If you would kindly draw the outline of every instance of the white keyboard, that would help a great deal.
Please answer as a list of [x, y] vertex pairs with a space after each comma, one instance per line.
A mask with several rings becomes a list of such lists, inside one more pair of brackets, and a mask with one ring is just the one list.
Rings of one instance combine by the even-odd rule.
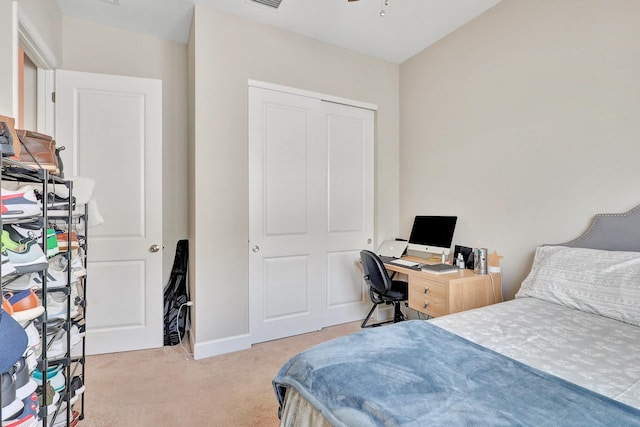
[[397, 259], [390, 262], [392, 264], [408, 267], [417, 267], [421, 265], [420, 263], [409, 261], [398, 259]]

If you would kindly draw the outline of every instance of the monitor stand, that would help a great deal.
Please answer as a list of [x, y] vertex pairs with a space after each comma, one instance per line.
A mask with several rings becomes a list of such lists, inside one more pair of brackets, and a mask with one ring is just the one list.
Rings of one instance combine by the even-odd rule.
[[437, 263], [441, 263], [442, 254], [432, 253], [433, 252], [420, 251], [412, 249], [407, 249], [406, 255], [412, 256], [424, 259], [426, 263], [431, 263], [429, 264]]

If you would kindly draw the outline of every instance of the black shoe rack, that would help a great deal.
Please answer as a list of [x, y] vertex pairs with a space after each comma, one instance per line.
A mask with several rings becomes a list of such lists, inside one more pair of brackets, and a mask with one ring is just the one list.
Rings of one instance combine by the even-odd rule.
[[[78, 391], [78, 385], [84, 385], [85, 373], [85, 342], [84, 319], [86, 312], [86, 294], [87, 210], [86, 205], [73, 207], [73, 182], [51, 174], [46, 170], [31, 167], [3, 156], [1, 170], [1, 182], [27, 183], [39, 193], [42, 207], [41, 214], [27, 217], [13, 218], [0, 218], [0, 225], [5, 226], [15, 224], [42, 230], [41, 248], [47, 255], [47, 230], [52, 228], [68, 234], [67, 250], [48, 257], [50, 263], [55, 262], [65, 266], [66, 285], [48, 286], [48, 266], [36, 271], [23, 274], [16, 272], [3, 275], [0, 289], [3, 295], [11, 288], [11, 282], [34, 273], [38, 273], [40, 285], [34, 290], [44, 309], [44, 314], [21, 325], [26, 328], [32, 321], [40, 335], [40, 353], [34, 370], [40, 371], [41, 385], [38, 389], [39, 404], [38, 415], [42, 426], [77, 425], [85, 416], [85, 394]], [[52, 197], [57, 186], [63, 186], [68, 192], [68, 207], [61, 213], [59, 207], [55, 216], [49, 215], [49, 206], [53, 206]], [[65, 383], [63, 389], [59, 384], [55, 393], [59, 398], [53, 399], [51, 388], [47, 387], [47, 373], [51, 370], [61, 370], [64, 374]], [[66, 312], [54, 319], [50, 317], [51, 307], [47, 307], [49, 296], [66, 306]], [[71, 269], [79, 263], [86, 273], [77, 278]], [[79, 330], [80, 342], [72, 343], [72, 330]], [[13, 416], [2, 412], [2, 418], [8, 419]], [[0, 400], [0, 408], [9, 404]], [[55, 341], [57, 351], [53, 354], [52, 349]], [[77, 242], [78, 248], [73, 247]]]

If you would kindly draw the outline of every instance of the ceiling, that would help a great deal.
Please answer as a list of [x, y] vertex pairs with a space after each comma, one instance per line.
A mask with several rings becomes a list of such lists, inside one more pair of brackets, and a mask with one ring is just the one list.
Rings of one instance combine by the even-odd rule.
[[[183, 43], [187, 42], [194, 4], [205, 6], [352, 50], [398, 64], [403, 62], [422, 50], [473, 19], [502, 0], [388, 0], [388, 5], [384, 6], [385, 0], [364, 0], [349, 2], [345, 0], [283, 0], [277, 9], [248, 0], [56, 0], [63, 14], [115, 27], [156, 36], [165, 39]], [[381, 9], [385, 9], [385, 17], [380, 16]]]

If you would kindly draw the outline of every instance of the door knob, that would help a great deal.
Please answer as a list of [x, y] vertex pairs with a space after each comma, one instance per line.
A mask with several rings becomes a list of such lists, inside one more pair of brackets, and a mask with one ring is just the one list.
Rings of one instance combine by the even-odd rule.
[[149, 251], [153, 253], [155, 253], [159, 251], [160, 249], [159, 245], [155, 244], [154, 244], [150, 246]]
[[260, 249], [258, 245], [254, 245], [252, 248], [252, 250], [254, 253], [258, 253]]

